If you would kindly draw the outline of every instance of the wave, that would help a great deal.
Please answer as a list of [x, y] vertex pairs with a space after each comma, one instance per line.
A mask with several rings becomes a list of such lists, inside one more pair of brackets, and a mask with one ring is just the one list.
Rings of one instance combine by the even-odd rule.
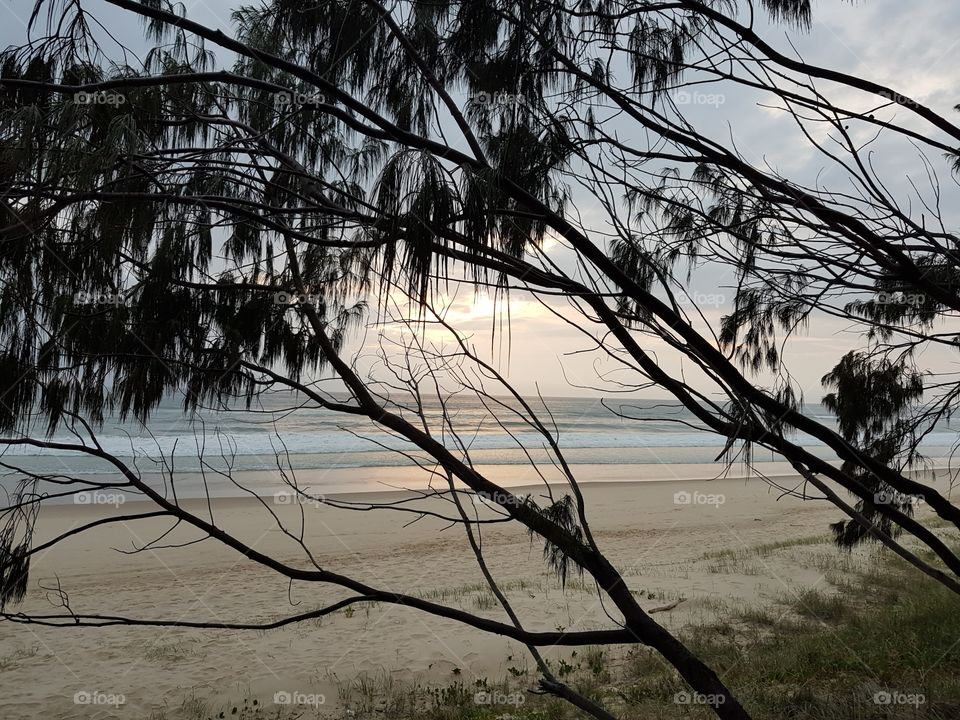
[[[371, 434], [363, 438], [341, 431], [271, 433], [249, 432], [207, 433], [206, 437], [190, 434], [149, 437], [133, 437], [122, 435], [97, 436], [98, 441], [106, 452], [123, 457], [194, 457], [200, 454], [207, 456], [272, 456], [277, 454], [304, 455], [334, 455], [409, 451], [415, 447], [405, 440], [386, 434]], [[607, 432], [578, 432], [561, 435], [560, 445], [563, 450], [590, 449], [621, 449], [723, 447], [725, 441], [722, 437], [704, 432], [662, 432], [628, 433], [622, 431], [614, 434]], [[547, 444], [541, 434], [531, 433], [515, 433], [513, 438], [504, 433], [481, 435], [464, 440], [470, 450], [519, 450], [518, 440], [526, 449], [541, 449]], [[39, 455], [47, 457], [73, 457], [78, 453], [56, 449], [44, 449], [27, 446], [11, 446], [3, 453], [8, 456]], [[924, 440], [923, 447], [950, 447], [958, 441], [955, 432], [930, 433]], [[821, 442], [809, 437], [797, 437], [797, 441], [810, 445], [822, 446]], [[459, 449], [455, 441], [448, 437], [443, 443], [452, 450]], [[52, 438], [57, 442], [77, 443], [75, 437]]]

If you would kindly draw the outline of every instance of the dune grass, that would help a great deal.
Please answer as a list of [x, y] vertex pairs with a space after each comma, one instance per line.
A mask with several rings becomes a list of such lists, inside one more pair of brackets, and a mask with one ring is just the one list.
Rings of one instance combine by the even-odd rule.
[[[689, 646], [717, 670], [755, 718], [803, 718], [811, 720], [870, 720], [886, 718], [922, 718], [934, 720], [960, 719], [960, 597], [919, 575], [900, 561], [886, 553], [866, 571], [845, 575], [842, 585], [785, 596], [777, 607], [743, 609], [735, 618], [686, 628], [682, 634]], [[622, 692], [628, 699], [620, 713], [626, 718], [713, 717], [708, 707], [692, 705], [669, 707], [685, 689], [663, 662], [648, 649], [632, 649], [622, 670]]]
[[[717, 670], [757, 720], [789, 718], [816, 720], [883, 720], [889, 718], [944, 720], [960, 718], [960, 598], [923, 577], [887, 552], [870, 553], [868, 561], [852, 563], [847, 555], [826, 549], [817, 561], [835, 552], [836, 583], [825, 582], [801, 593], [785, 593], [775, 606], [735, 610], [732, 617], [688, 626], [680, 633], [686, 643]], [[584, 648], [555, 664], [556, 673], [581, 691], [602, 702], [625, 720], [714, 717], [709, 707], [696, 702], [672, 669], [648, 648], [633, 648], [618, 657], [612, 649]], [[470, 687], [452, 686], [430, 708], [408, 704], [404, 713], [392, 717], [414, 720], [489, 720], [506, 717], [516, 720], [578, 717], [570, 707], [557, 700], [527, 694], [521, 707], [476, 706]], [[769, 555], [798, 546], [787, 542], [742, 553]], [[390, 717], [389, 708], [380, 707], [375, 716]], [[509, 686], [523, 689], [516, 681]]]
[[[960, 598], [926, 578], [886, 551], [878, 550], [852, 557], [824, 545], [822, 538], [772, 544], [703, 556], [704, 563], [721, 561], [737, 567], [752, 557], [785, 555], [800, 550], [825, 572], [823, 580], [804, 592], [784, 592], [777, 603], [756, 607], [727, 607], [713, 619], [685, 626], [679, 633], [686, 644], [717, 671], [756, 720], [893, 720], [951, 720], [960, 718]], [[210, 720], [221, 717], [277, 718], [336, 718], [398, 720], [570, 720], [580, 716], [564, 701], [525, 692], [535, 685], [535, 671], [528, 665], [497, 681], [453, 679], [446, 685], [395, 682], [388, 674], [358, 677], [340, 687], [336, 705], [311, 709], [310, 713], [286, 714], [268, 703], [255, 705], [249, 700], [236, 706], [165, 716], [173, 720]], [[648, 648], [580, 648], [552, 661], [554, 673], [625, 720], [659, 720], [714, 717], [712, 711], [691, 694], [673, 670]], [[486, 609], [488, 601], [480, 587], [460, 588], [456, 594], [470, 598], [475, 606]], [[517, 583], [513, 591], [529, 591], [527, 584]]]

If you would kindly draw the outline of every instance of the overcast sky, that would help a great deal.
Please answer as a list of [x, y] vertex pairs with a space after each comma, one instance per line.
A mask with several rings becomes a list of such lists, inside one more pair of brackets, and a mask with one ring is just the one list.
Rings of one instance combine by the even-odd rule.
[[[832, 67], [892, 86], [952, 118], [960, 97], [957, 80], [960, 52], [960, 4], [949, 0], [873, 0], [855, 3], [832, 0], [815, 2], [813, 27], [807, 35], [785, 26], [766, 27], [761, 34], [772, 44], [789, 53], [791, 47], [810, 63]], [[570, 385], [596, 386], [597, 356], [567, 354], [589, 346], [573, 329], [557, 320], [548, 310], [529, 297], [515, 296], [511, 307], [512, 325], [509, 368], [512, 381], [525, 390], [537, 383], [545, 394], [596, 394]], [[756, 164], [767, 164], [795, 177], [814, 179], [822, 168], [823, 161], [801, 143], [784, 141], [795, 133], [792, 122], [781, 113], [760, 107], [743, 93], [725, 94], [722, 104], [689, 107], [693, 123], [713, 131], [717, 137], [736, 142], [738, 148]], [[822, 393], [819, 380], [859, 340], [836, 321], [818, 317], [806, 334], [790, 340], [786, 355], [795, 380], [809, 400], [818, 400]], [[488, 299], [474, 300], [473, 292], [466, 289], [449, 299], [459, 328], [474, 333], [479, 346], [489, 348], [493, 305]], [[875, 161], [905, 199], [910, 197], [907, 176], [922, 179], [923, 169], [908, 143], [880, 147]], [[732, 297], [729, 274], [708, 269], [696, 276], [692, 290], [700, 298], [710, 298], [701, 308], [715, 327]], [[140, 46], [141, 22], [97, 0], [83, 4], [95, 16], [107, 20], [111, 30], [132, 47]], [[33, 3], [23, 0], [4, 0], [4, 20], [0, 25], [0, 45], [21, 44], [26, 38], [26, 25]], [[188, 17], [229, 30], [229, 10], [236, 5], [227, 0], [185, 1]], [[953, 210], [959, 206], [955, 184], [945, 182], [945, 204]], [[930, 354], [929, 365], [944, 369], [954, 361], [942, 354]], [[664, 347], [649, 346], [672, 370], [678, 367]], [[857, 105], [855, 94], [831, 93], [832, 99]], [[581, 206], [580, 210], [588, 219], [595, 208]], [[820, 182], [842, 182], [842, 178], [826, 176]], [[611, 365], [602, 361], [601, 370]]]

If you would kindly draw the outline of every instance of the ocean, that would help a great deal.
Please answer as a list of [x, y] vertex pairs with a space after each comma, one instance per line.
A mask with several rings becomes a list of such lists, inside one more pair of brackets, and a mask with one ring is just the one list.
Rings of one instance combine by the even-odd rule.
[[[265, 397], [256, 410], [204, 411], [186, 415], [181, 403], [171, 398], [156, 409], [146, 426], [109, 417], [96, 436], [101, 446], [149, 476], [170, 467], [183, 476], [229, 469], [236, 473], [276, 473], [278, 454], [283, 465], [299, 471], [317, 471], [411, 466], [425, 456], [404, 439], [392, 435], [365, 418], [308, 407], [296, 408], [291, 394], [279, 393]], [[552, 398], [532, 403], [542, 422], [553, 431], [569, 465], [713, 464], [722, 451], [724, 439], [699, 429], [697, 420], [682, 406], [665, 401], [616, 398]], [[509, 409], [517, 404], [469, 397], [450, 400], [448, 410], [455, 433], [442, 424], [439, 401], [425, 402], [426, 415], [435, 435], [459, 456], [467, 448], [473, 464], [486, 466], [550, 463], [544, 438]], [[116, 475], [115, 469], [104, 461], [75, 453], [20, 446], [7, 448], [3, 461], [35, 473], [80, 476]], [[944, 464], [958, 436], [947, 424], [924, 439], [923, 450], [937, 464]], [[832, 415], [818, 404], [807, 404], [803, 410], [828, 426], [834, 426]], [[831, 457], [822, 444], [799, 433], [794, 439], [824, 457]], [[768, 450], [757, 449], [755, 461], [775, 461]], [[65, 442], [77, 442], [70, 434], [58, 432], [53, 439]], [[198, 494], [200, 487], [187, 487], [185, 495]], [[9, 474], [0, 484], [8, 487], [15, 475]]]

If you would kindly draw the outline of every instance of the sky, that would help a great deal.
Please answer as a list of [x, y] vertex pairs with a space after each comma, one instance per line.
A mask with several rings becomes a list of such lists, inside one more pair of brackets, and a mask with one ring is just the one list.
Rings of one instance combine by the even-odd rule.
[[[769, 26], [760, 21], [761, 35], [774, 46], [814, 64], [837, 69], [898, 88], [949, 117], [956, 115], [953, 106], [960, 102], [960, 33], [960, 4], [946, 0], [870, 0], [865, 2], [815, 1], [812, 28], [806, 34], [787, 26]], [[517, 387], [527, 392], [535, 388], [548, 395], [597, 395], [597, 377], [614, 369], [614, 363], [583, 351], [590, 343], [533, 297], [515, 292], [511, 299], [511, 332], [492, 342], [491, 333], [498, 312], [492, 299], [465, 287], [445, 298], [450, 318], [499, 364]], [[789, 119], [781, 112], [758, 106], [756, 98], [744, 93], [704, 86], [701, 97], [685, 107], [693, 124], [735, 145], [757, 165], [768, 164], [788, 174], [827, 185], [844, 182], [834, 169], [821, 175], [822, 161], [802, 143], [784, 141], [797, 133]], [[794, 336], [783, 351], [795, 383], [808, 400], [820, 400], [820, 378], [849, 350], [863, 341], [842, 322], [818, 316], [806, 332]], [[906, 144], [879, 144], [874, 160], [898, 195], [910, 201], [909, 176], [922, 183], [925, 174], [914, 149]], [[728, 310], [733, 294], [728, 270], [707, 267], [696, 274], [689, 288], [713, 328]], [[26, 25], [33, 3], [29, 0], [4, 0], [0, 15], [0, 45], [22, 44], [26, 36]], [[109, 19], [110, 30], [134, 47], [141, 34], [140, 22], [97, 0], [82, 3], [96, 17]], [[229, 10], [236, 5], [228, 0], [185, 1], [188, 17], [226, 30], [230, 29]], [[678, 373], [682, 366], [664, 345], [652, 342], [644, 346], [670, 370]], [[922, 358], [934, 368], [951, 369], [955, 360], [938, 351]], [[855, 94], [823, 85], [833, 99], [856, 105], [864, 101]], [[956, 186], [945, 177], [945, 206], [959, 208]], [[367, 357], [376, 352], [376, 340], [369, 335], [354, 347]], [[577, 204], [586, 218], [601, 217], [595, 207]], [[551, 252], [561, 259], [565, 250], [557, 242]], [[643, 391], [643, 397], [664, 397], [663, 391]], [[553, 302], [551, 308], [564, 313], [563, 306]]]

